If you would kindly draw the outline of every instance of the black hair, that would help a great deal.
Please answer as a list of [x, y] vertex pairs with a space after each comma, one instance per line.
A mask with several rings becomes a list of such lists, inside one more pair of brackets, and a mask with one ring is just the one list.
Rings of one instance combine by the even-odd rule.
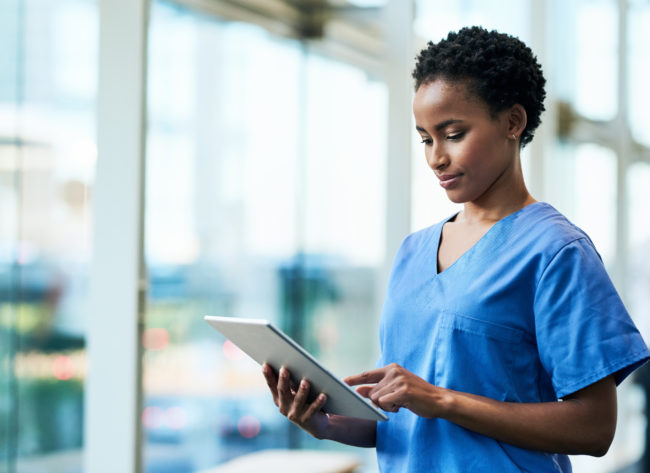
[[516, 37], [494, 31], [489, 31], [481, 27], [464, 27], [457, 32], [450, 32], [447, 37], [437, 43], [429, 42], [416, 58], [416, 65], [412, 75], [415, 80], [415, 91], [422, 85], [440, 79], [451, 82], [465, 82], [469, 91], [484, 101], [487, 105], [492, 116], [503, 110], [516, 104], [523, 106], [527, 114], [527, 125], [521, 136], [521, 147], [532, 141], [534, 131], [541, 122], [540, 116], [545, 109], [543, 101], [546, 95], [544, 88], [546, 82], [539, 63], [529, 47]]

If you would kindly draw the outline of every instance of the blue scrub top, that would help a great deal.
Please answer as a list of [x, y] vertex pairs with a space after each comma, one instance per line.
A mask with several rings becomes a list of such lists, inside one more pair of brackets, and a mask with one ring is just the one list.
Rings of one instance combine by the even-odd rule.
[[[555, 401], [614, 373], [617, 384], [649, 358], [650, 353], [622, 303], [607, 274], [599, 256], [588, 236], [548, 204], [534, 203], [497, 222], [479, 241], [446, 270], [437, 274], [437, 252], [444, 221], [406, 237], [396, 257], [389, 283], [380, 326], [381, 357], [378, 366], [397, 363], [435, 385], [504, 401], [528, 403]], [[415, 472], [571, 472], [568, 456], [525, 450], [473, 432], [443, 419], [424, 419], [405, 409], [389, 414], [389, 421], [377, 423], [377, 452], [380, 471], [388, 473]]]

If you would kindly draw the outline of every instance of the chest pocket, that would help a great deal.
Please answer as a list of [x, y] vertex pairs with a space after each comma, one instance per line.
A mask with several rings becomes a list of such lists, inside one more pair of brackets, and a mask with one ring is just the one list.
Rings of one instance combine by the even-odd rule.
[[537, 351], [534, 344], [527, 340], [527, 334], [522, 330], [451, 312], [442, 312], [439, 317], [437, 326], [435, 348], [436, 355], [434, 379], [436, 385], [451, 389], [480, 395], [503, 401], [520, 401], [521, 397], [518, 392], [519, 379], [526, 376], [527, 367], [531, 367]]

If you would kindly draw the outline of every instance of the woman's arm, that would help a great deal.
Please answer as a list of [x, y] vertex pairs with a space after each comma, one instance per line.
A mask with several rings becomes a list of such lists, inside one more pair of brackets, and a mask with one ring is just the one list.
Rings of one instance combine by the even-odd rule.
[[476, 432], [519, 447], [534, 450], [557, 453], [602, 456], [607, 452], [614, 435], [616, 424], [616, 391], [613, 375], [605, 378], [569, 396], [559, 402], [535, 403], [518, 403], [497, 401], [486, 397], [449, 390], [432, 385], [398, 365], [394, 364], [346, 378], [348, 385], [373, 384], [372, 386], [361, 386], [356, 390], [387, 411], [396, 411], [400, 408], [406, 408], [423, 417], [445, 419]]
[[376, 443], [376, 421], [359, 419], [336, 415], [330, 415], [323, 412], [322, 408], [326, 401], [326, 394], [320, 394], [310, 405], [307, 401], [310, 387], [307, 380], [302, 380], [296, 392], [290, 386], [290, 372], [284, 368], [280, 368], [279, 377], [268, 364], [264, 364], [263, 372], [275, 403], [281, 413], [294, 423], [316, 438], [332, 440], [350, 445], [362, 447], [374, 447]]

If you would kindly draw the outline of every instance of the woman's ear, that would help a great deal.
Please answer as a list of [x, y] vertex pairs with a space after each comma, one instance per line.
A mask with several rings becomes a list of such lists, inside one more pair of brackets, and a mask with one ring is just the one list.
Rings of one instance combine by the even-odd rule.
[[520, 138], [526, 127], [527, 121], [527, 116], [526, 111], [523, 106], [519, 104], [514, 104], [507, 112], [508, 137], [512, 138], [514, 136], [517, 140]]

